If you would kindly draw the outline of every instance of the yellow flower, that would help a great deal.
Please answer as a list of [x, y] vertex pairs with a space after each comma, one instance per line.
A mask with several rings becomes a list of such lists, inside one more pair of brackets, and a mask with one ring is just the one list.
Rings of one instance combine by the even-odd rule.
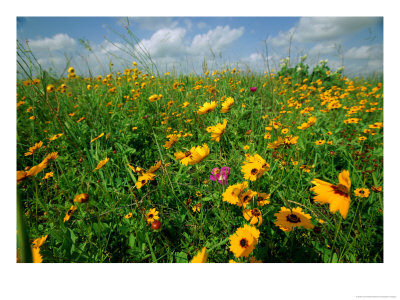
[[40, 142], [36, 143], [35, 144], [35, 145], [29, 148], [29, 152], [26, 152], [25, 155], [26, 156], [32, 155], [35, 151], [42, 147], [43, 143], [41, 140]]
[[128, 219], [132, 217], [132, 213], [130, 211], [128, 214], [123, 217], [126, 219]]
[[47, 172], [43, 178], [43, 180], [53, 177], [54, 173], [53, 175], [53, 172], [48, 172], [48, 174]]
[[177, 142], [179, 138], [178, 135], [174, 134], [170, 134], [172, 135], [168, 135], [167, 138], [169, 138], [169, 140], [165, 142], [164, 147], [164, 148], [169, 149]]
[[52, 137], [48, 139], [51, 141], [53, 141], [57, 139], [63, 135], [63, 133], [60, 133], [55, 135]]
[[248, 186], [248, 182], [246, 181], [242, 182], [244, 183], [240, 183], [233, 185], [229, 186], [227, 189], [223, 194], [223, 201], [227, 202], [234, 205], [238, 205], [239, 202], [241, 202], [240, 196]]
[[252, 208], [254, 209], [244, 209], [243, 211], [243, 215], [246, 220], [250, 222], [251, 226], [252, 225], [258, 224], [256, 225], [259, 226], [262, 224], [262, 215], [260, 210], [256, 208]]
[[267, 199], [270, 199], [271, 194], [261, 193], [259, 193], [258, 196], [257, 206], [263, 206], [270, 203], [271, 202]]
[[325, 140], [319, 140], [314, 143], [317, 145], [321, 145], [325, 143]]
[[89, 195], [85, 193], [81, 193], [83, 194], [79, 194], [74, 197], [73, 202], [81, 203], [85, 203], [88, 202], [89, 199]]
[[138, 177], [138, 180], [135, 185], [137, 189], [139, 189], [146, 184], [148, 183], [146, 182], [153, 180], [155, 176], [155, 174], [146, 172], [142, 175]]
[[230, 236], [230, 251], [234, 253], [237, 258], [242, 257], [248, 257], [254, 249], [256, 244], [258, 243], [258, 239], [260, 234], [259, 230], [252, 226], [246, 224], [242, 227], [237, 229], [235, 233]]
[[248, 179], [251, 181], [255, 181], [256, 179], [261, 177], [264, 173], [270, 169], [270, 167], [262, 157], [257, 154], [253, 156], [247, 156], [245, 162], [242, 163], [244, 164], [241, 169], [241, 170], [244, 174], [244, 179]]
[[109, 161], [109, 158], [106, 158], [102, 160], [98, 163], [97, 167], [93, 170], [93, 172], [100, 169], [101, 168]]
[[46, 240], [48, 235], [43, 236], [43, 237], [35, 239], [32, 243], [32, 248], [31, 246], [32, 252], [33, 263], [42, 263], [43, 259], [42, 260], [42, 256], [40, 253], [40, 248]]
[[146, 214], [146, 218], [147, 222], [151, 224], [154, 221], [159, 219], [158, 214], [159, 213], [155, 208], [151, 208], [153, 209], [150, 209], [148, 213]]
[[311, 216], [309, 214], [305, 214], [300, 207], [292, 209], [284, 208], [286, 207], [281, 207], [281, 209], [278, 213], [274, 214], [276, 217], [275, 225], [284, 228], [283, 231], [292, 231], [294, 227], [299, 227], [301, 226], [307, 229], [311, 229], [314, 227], [310, 220], [311, 220]]
[[200, 251], [192, 258], [191, 263], [206, 263], [207, 261], [207, 256], [208, 258], [206, 251], [206, 247], [203, 247], [201, 251]]
[[196, 112], [200, 115], [208, 113], [213, 111], [217, 106], [217, 102], [216, 101], [212, 101], [209, 103], [210, 102], [206, 102], [199, 108], [200, 109]]
[[94, 142], [95, 141], [104, 135], [104, 132], [102, 133], [96, 137], [91, 140], [90, 143]]
[[219, 123], [215, 126], [211, 126], [207, 128], [207, 132], [210, 132], [211, 134], [211, 140], [215, 140], [215, 141], [219, 142], [222, 135], [225, 131], [226, 126], [227, 124], [227, 120], [225, 119], [224, 118], [223, 123]]
[[53, 92], [55, 88], [54, 85], [50, 84], [51, 85], [47, 85], [46, 90], [48, 93]]
[[231, 109], [234, 104], [234, 99], [232, 97], [228, 97], [222, 104], [221, 114], [222, 113], [226, 113]]
[[318, 179], [311, 181], [315, 186], [309, 189], [318, 195], [313, 197], [314, 201], [324, 204], [327, 203], [331, 206], [329, 208], [332, 213], [339, 211], [342, 217], [345, 219], [347, 215], [350, 203], [350, 192], [351, 182], [349, 173], [346, 169], [339, 174], [339, 184], [335, 185]]
[[354, 191], [355, 196], [362, 198], [368, 198], [370, 194], [370, 193], [369, 189], [365, 188], [359, 188], [355, 190]]
[[77, 206], [72, 205], [68, 211], [67, 212], [64, 218], [63, 222], [65, 222], [69, 220], [72, 214], [77, 208]]

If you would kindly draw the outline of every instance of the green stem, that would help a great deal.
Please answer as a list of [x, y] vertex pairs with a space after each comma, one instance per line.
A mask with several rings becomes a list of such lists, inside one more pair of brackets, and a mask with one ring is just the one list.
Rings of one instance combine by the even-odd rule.
[[334, 241], [332, 246], [331, 251], [330, 263], [332, 263], [333, 258], [334, 250], [335, 247], [338, 234], [342, 219], [341, 216], [338, 223], [337, 221], [337, 226], [335, 232]]
[[346, 238], [344, 247], [339, 256], [338, 261], [340, 261], [340, 260], [345, 253], [346, 248], [348, 243], [348, 240], [354, 224], [356, 217], [358, 213], [359, 208], [361, 201], [358, 201], [356, 211], [353, 218], [352, 223], [350, 227]]

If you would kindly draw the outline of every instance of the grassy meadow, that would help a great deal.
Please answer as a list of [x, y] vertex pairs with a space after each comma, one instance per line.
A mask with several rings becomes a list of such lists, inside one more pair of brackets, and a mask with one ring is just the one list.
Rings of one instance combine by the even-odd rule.
[[24, 79], [17, 79], [17, 262], [67, 263], [71, 262], [168, 263], [204, 262], [215, 263], [291, 263], [383, 263], [383, 84], [379, 79], [346, 78], [340, 70], [330, 70], [325, 60], [312, 69], [302, 60], [297, 66], [290, 67], [288, 60], [279, 72], [272, 71], [259, 74], [232, 68], [220, 70], [205, 70], [201, 76], [164, 74], [157, 76], [141, 69], [135, 62], [128, 68], [119, 72], [110, 66], [110, 73], [89, 77], [80, 76], [71, 65], [62, 78], [55, 78], [43, 69], [34, 77], [27, 64], [22, 63]]

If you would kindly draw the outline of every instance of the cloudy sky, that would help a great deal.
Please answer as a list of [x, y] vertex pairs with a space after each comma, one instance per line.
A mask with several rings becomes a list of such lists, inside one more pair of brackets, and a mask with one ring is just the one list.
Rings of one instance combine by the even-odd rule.
[[377, 17], [17, 17], [17, 38], [24, 46], [26, 41], [42, 66], [46, 68], [52, 68], [59, 76], [65, 68], [68, 58], [79, 73], [87, 75], [89, 68], [94, 75], [108, 73], [111, 61], [115, 70], [127, 67], [135, 60], [151, 66], [153, 61], [159, 72], [172, 71], [188, 73], [200, 73], [204, 64], [211, 70], [232, 67], [260, 72], [266, 71], [269, 63], [270, 69], [279, 69], [281, 59], [290, 56], [292, 64], [296, 64], [301, 56], [308, 54], [308, 64], [315, 65], [320, 59], [328, 59], [331, 68], [336, 69], [344, 64], [346, 75], [360, 75], [365, 76], [383, 72], [383, 17]]

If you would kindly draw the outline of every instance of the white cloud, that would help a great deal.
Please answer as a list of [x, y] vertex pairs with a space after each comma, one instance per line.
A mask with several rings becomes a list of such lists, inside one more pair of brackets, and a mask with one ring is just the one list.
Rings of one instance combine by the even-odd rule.
[[299, 42], [315, 42], [319, 41], [340, 39], [344, 36], [357, 32], [366, 27], [375, 25], [380, 22], [383, 18], [375, 17], [303, 17], [295, 27], [295, 34], [294, 39]]
[[313, 46], [308, 52], [309, 55], [329, 55], [336, 54], [338, 53], [337, 49], [334, 44], [325, 42], [323, 43], [319, 43]]
[[[143, 47], [149, 52], [152, 57], [177, 56], [185, 52], [184, 38], [187, 31], [183, 28], [179, 28], [171, 29], [164, 28], [157, 31], [152, 35], [150, 39], [144, 39], [140, 42]], [[139, 50], [139, 46], [137, 46], [135, 50]]]
[[373, 45], [369, 46], [367, 45], [363, 45], [365, 46], [357, 47], [353, 47], [345, 52], [344, 55], [345, 58], [350, 59], [360, 60], [365, 59], [374, 59], [378, 58], [382, 59], [383, 57], [383, 50], [381, 45]]
[[40, 39], [30, 40], [29, 43], [30, 48], [34, 51], [42, 51], [46, 50], [51, 51], [63, 50], [68, 51], [75, 50], [77, 45], [76, 41], [72, 38], [67, 35], [67, 34], [60, 33], [55, 35], [51, 38], [44, 38]]
[[209, 53], [211, 49], [215, 54], [224, 50], [233, 42], [240, 37], [241, 37], [244, 32], [244, 28], [232, 29], [228, 26], [223, 27], [218, 25], [215, 29], [209, 31], [205, 34], [199, 34], [194, 37], [190, 47], [190, 52], [193, 54], [202, 54]]

